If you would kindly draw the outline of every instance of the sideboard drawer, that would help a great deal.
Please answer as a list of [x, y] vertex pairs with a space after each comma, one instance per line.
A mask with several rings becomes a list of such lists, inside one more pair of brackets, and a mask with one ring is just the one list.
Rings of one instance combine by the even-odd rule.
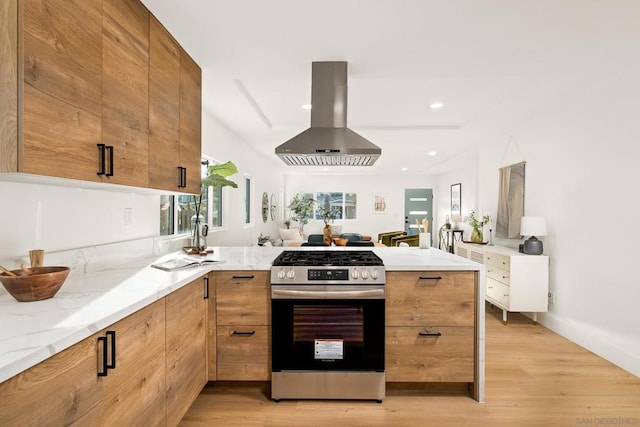
[[486, 278], [486, 296], [492, 299], [505, 307], [509, 307], [510, 297], [510, 287], [491, 278]]
[[510, 272], [507, 270], [493, 266], [487, 266], [486, 273], [486, 278], [490, 278], [505, 284], [508, 285], [510, 284]]
[[489, 252], [485, 254], [485, 265], [497, 267], [502, 269], [509, 270], [510, 268], [510, 257], [507, 255], [503, 255]]

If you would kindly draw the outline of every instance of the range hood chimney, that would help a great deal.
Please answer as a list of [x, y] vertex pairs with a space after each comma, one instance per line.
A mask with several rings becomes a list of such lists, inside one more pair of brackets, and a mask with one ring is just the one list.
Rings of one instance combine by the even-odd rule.
[[311, 127], [282, 144], [275, 149], [275, 153], [288, 165], [301, 166], [372, 166], [381, 154], [381, 149], [366, 139], [346, 127], [347, 123], [347, 62], [312, 62], [312, 92]]

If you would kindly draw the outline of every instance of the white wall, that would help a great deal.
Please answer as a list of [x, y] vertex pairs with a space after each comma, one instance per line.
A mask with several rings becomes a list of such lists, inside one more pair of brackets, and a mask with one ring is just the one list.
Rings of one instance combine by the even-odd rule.
[[[282, 166], [276, 162], [277, 158], [267, 159], [252, 148], [239, 137], [224, 127], [210, 114], [203, 110], [202, 138], [203, 142], [202, 153], [220, 162], [233, 161], [240, 171], [228, 178], [239, 184], [237, 189], [227, 187], [223, 189], [223, 229], [213, 231], [210, 235], [207, 243], [212, 246], [245, 246], [256, 245], [258, 236], [262, 233], [276, 239], [279, 235], [279, 225], [282, 219], [279, 217], [274, 221], [269, 217], [266, 223], [262, 222], [261, 209], [263, 192], [267, 193], [270, 200], [273, 193], [278, 201], [278, 208], [279, 216], [281, 216], [283, 180]], [[244, 199], [245, 191], [245, 175], [253, 177], [253, 185], [254, 189], [252, 198], [253, 224], [249, 226], [245, 226], [245, 203]], [[203, 93], [208, 93], [205, 86]]]
[[[436, 195], [436, 180], [434, 176], [420, 175], [374, 175], [359, 174], [330, 175], [326, 174], [289, 174], [285, 176], [286, 192], [286, 205], [297, 192], [330, 192], [334, 191], [356, 193], [358, 206], [356, 220], [336, 220], [333, 224], [342, 224], [342, 232], [355, 232], [370, 236], [375, 240], [380, 232], [400, 230], [404, 230], [404, 188], [432, 188]], [[373, 196], [377, 193], [385, 193], [387, 197], [388, 211], [385, 215], [373, 213]], [[324, 222], [315, 219], [304, 227], [305, 234], [322, 233]], [[434, 202], [434, 211], [437, 212], [437, 207]], [[432, 236], [435, 245], [438, 241]]]
[[[22, 256], [38, 246], [46, 251], [57, 251], [155, 236], [159, 235], [159, 196], [41, 185], [0, 181], [0, 259], [8, 259]], [[125, 225], [125, 209], [131, 209], [131, 225]]]
[[[636, 124], [640, 113], [640, 87], [638, 80], [640, 64], [554, 100], [554, 105], [541, 106], [530, 117], [510, 127], [509, 132], [488, 136], [479, 156], [479, 206], [490, 207], [493, 216], [497, 206], [498, 168], [522, 160], [526, 160], [525, 195], [525, 214], [543, 216], [547, 219], [549, 235], [543, 239], [545, 253], [550, 256], [550, 289], [556, 292], [557, 303], [551, 306], [548, 314], [538, 317], [541, 323], [637, 375], [640, 375], [640, 322], [637, 315], [640, 287], [634, 268], [637, 261], [636, 215], [640, 210], [640, 199], [635, 188], [640, 182], [640, 127]], [[520, 241], [509, 240], [500, 242], [515, 247]], [[514, 136], [509, 144], [509, 135]]]

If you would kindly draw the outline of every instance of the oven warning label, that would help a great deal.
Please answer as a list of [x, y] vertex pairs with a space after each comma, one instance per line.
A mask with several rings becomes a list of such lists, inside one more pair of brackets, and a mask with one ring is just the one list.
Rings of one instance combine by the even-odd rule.
[[343, 339], [315, 339], [315, 359], [343, 359]]

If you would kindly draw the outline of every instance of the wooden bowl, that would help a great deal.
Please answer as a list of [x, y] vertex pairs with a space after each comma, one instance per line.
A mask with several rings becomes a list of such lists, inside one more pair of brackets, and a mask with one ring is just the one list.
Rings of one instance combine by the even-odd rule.
[[339, 239], [335, 239], [334, 242], [336, 245], [337, 246], [346, 246], [348, 239], [342, 238], [337, 238]]
[[51, 298], [57, 293], [66, 279], [70, 271], [69, 267], [57, 266], [49, 266], [47, 267], [38, 267], [29, 269], [33, 274], [29, 274], [21, 269], [11, 271], [17, 276], [10, 276], [4, 273], [0, 275], [0, 281], [7, 291], [18, 301], [23, 302], [27, 302], [43, 300]]

